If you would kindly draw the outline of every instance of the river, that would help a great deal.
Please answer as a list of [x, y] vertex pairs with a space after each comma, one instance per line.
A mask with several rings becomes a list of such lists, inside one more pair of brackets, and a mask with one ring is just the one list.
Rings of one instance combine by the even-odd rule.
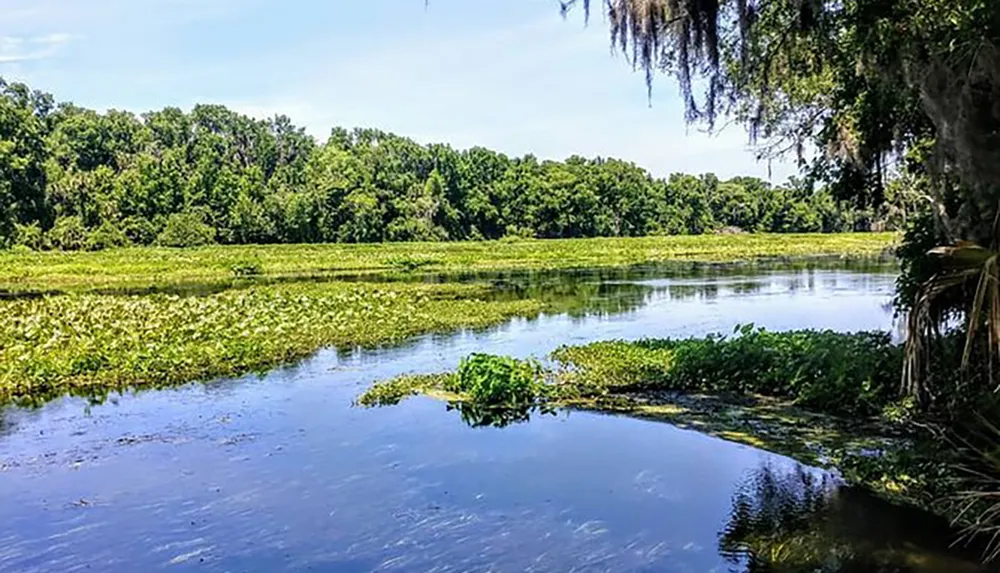
[[559, 346], [604, 339], [703, 335], [750, 322], [771, 329], [895, 330], [890, 302], [896, 273], [883, 267], [825, 267], [814, 268], [706, 271], [690, 274], [651, 269], [628, 272], [582, 272], [482, 277], [498, 284], [498, 296], [540, 296], [552, 303], [551, 312], [483, 331], [430, 335], [387, 349], [324, 350], [304, 362], [266, 374], [114, 397], [99, 405], [68, 397], [34, 410], [7, 408], [0, 420], [0, 571], [516, 571], [757, 571], [767, 561], [778, 571], [978, 571], [971, 557], [947, 549], [948, 530], [926, 514], [889, 505], [855, 489], [841, 487], [835, 476], [785, 457], [656, 422], [576, 411], [543, 415], [503, 428], [471, 428], [444, 404], [422, 396], [381, 410], [355, 408], [351, 402], [370, 382], [399, 374], [450, 370], [471, 351], [542, 357]]

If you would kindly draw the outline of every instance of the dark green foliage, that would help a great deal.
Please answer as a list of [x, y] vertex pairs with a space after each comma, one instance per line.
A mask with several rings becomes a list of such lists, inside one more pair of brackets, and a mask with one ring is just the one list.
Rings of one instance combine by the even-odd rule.
[[46, 159], [46, 138], [49, 115], [53, 107], [53, 98], [47, 94], [32, 91], [22, 84], [9, 84], [0, 77], [0, 247], [7, 246], [14, 242], [15, 224], [39, 223], [47, 228], [51, 223], [51, 213], [46, 210], [46, 177], [44, 164]]
[[146, 218], [139, 216], [131, 216], [122, 221], [121, 226], [122, 231], [132, 244], [139, 245], [151, 245], [155, 240], [158, 233], [156, 226]]
[[[0, 248], [16, 243], [16, 224], [51, 231], [54, 221], [74, 217], [87, 229], [120, 229], [133, 245], [166, 244], [180, 247], [211, 242], [243, 244], [276, 243], [491, 240], [507, 237], [558, 238], [708, 233], [731, 226], [750, 232], [839, 232], [864, 218], [849, 205], [836, 201], [828, 190], [793, 180], [779, 187], [748, 176], [720, 182], [714, 175], [695, 176], [676, 174], [660, 180], [634, 164], [614, 159], [571, 157], [562, 162], [510, 157], [481, 147], [460, 151], [441, 144], [421, 145], [409, 139], [372, 129], [334, 130], [326, 144], [319, 144], [284, 117], [258, 121], [216, 105], [198, 105], [188, 114], [172, 107], [138, 116], [114, 110], [101, 114], [69, 104], [54, 105], [51, 96], [31, 92], [23, 84], [0, 84], [0, 202]], [[190, 218], [184, 213], [200, 213], [212, 237]], [[61, 248], [64, 240], [35, 246]], [[84, 248], [80, 241], [65, 241], [69, 248]]]
[[169, 217], [163, 230], [157, 237], [156, 242], [159, 246], [176, 247], [193, 247], [213, 244], [215, 240], [215, 229], [203, 222], [202, 218], [194, 213], [175, 213]]

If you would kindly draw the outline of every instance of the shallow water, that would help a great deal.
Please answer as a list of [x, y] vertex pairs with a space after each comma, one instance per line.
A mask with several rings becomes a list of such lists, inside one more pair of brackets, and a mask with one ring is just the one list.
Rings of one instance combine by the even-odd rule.
[[487, 331], [426, 336], [397, 347], [375, 350], [323, 351], [307, 361], [266, 375], [119, 397], [93, 407], [78, 399], [62, 399], [35, 411], [7, 409], [0, 418], [0, 571], [124, 571], [175, 570], [218, 571], [751, 571], [765, 556], [812, 571], [973, 571], [971, 561], [946, 550], [947, 535], [932, 518], [883, 504], [860, 492], [841, 488], [826, 474], [780, 456], [659, 423], [579, 412], [562, 412], [503, 428], [470, 428], [442, 403], [418, 397], [395, 407], [371, 410], [353, 408], [350, 403], [371, 381], [403, 373], [452, 370], [462, 356], [475, 351], [542, 357], [558, 346], [601, 339], [699, 335], [731, 331], [736, 324], [752, 322], [770, 328], [893, 329], [890, 300], [894, 273], [822, 269], [737, 274], [708, 272], [695, 277], [657, 278], [654, 271], [493, 278], [505, 285], [496, 296], [544, 296], [557, 310], [533, 320], [520, 319]]

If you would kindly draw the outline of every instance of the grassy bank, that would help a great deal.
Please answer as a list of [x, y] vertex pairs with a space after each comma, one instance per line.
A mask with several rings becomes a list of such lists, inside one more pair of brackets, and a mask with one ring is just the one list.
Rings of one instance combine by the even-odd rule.
[[661, 237], [433, 243], [343, 244], [237, 246], [218, 246], [189, 249], [136, 248], [91, 252], [27, 252], [0, 251], [0, 291], [14, 292], [116, 288], [146, 288], [167, 285], [211, 284], [249, 277], [262, 278], [332, 277], [349, 274], [402, 271], [457, 272], [615, 267], [674, 261], [722, 262], [746, 261], [766, 257], [792, 257], [825, 256], [864, 257], [880, 255], [892, 246], [896, 236], [890, 233], [857, 233], [853, 234], [767, 235], [710, 235]]

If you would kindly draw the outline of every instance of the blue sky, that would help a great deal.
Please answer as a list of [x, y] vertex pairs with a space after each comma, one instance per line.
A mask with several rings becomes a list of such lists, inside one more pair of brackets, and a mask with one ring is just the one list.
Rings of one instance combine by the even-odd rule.
[[[428, 9], [421, 0], [5, 0], [0, 28], [0, 74], [100, 111], [111, 107], [139, 112], [171, 105], [187, 109], [195, 103], [219, 103], [260, 118], [282, 112], [323, 141], [332, 126], [375, 127], [427, 142], [445, 142], [459, 148], [481, 145], [515, 155], [533, 153], [541, 158], [562, 159], [570, 155], [618, 157], [636, 162], [657, 174], [714, 172], [723, 177], [746, 174], [768, 177], [769, 168], [746, 149], [747, 135], [736, 126], [711, 136], [684, 125], [676, 85], [665, 76], [658, 79], [650, 108], [641, 74], [633, 71], [622, 56], [610, 52], [606, 25], [599, 14], [585, 27], [581, 13], [561, 19], [557, 0], [431, 0]], [[770, 178], [780, 183], [793, 171], [791, 165], [771, 164]]]

